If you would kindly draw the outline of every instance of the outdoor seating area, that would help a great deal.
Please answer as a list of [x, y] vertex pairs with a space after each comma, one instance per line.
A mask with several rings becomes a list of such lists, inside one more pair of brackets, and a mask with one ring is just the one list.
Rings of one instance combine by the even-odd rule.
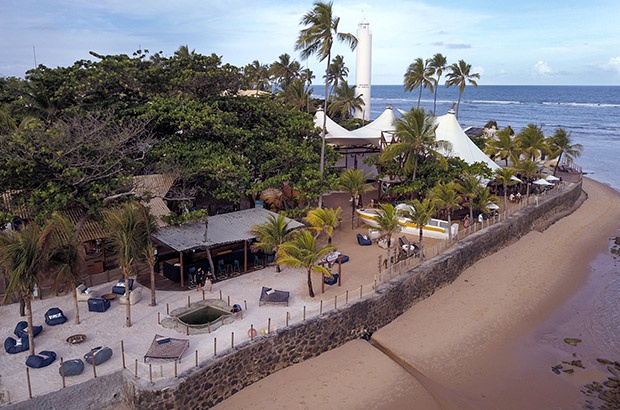
[[406, 236], [402, 235], [399, 239], [399, 244], [401, 251], [404, 255], [404, 256], [409, 257], [413, 256], [418, 258], [420, 254], [420, 248], [415, 242], [410, 242]]
[[4, 342], [4, 346], [6, 353], [11, 354], [17, 354], [29, 350], [29, 337], [21, 337], [16, 339], [12, 337], [7, 337]]
[[59, 368], [59, 373], [61, 376], [68, 377], [80, 375], [84, 369], [84, 362], [80, 359], [72, 359], [63, 362]]
[[[27, 327], [28, 325], [27, 321], [19, 321], [14, 330], [14, 334], [19, 338], [27, 337], [28, 335], [28, 331]], [[33, 337], [37, 336], [41, 333], [43, 329], [43, 325], [33, 325]]]
[[92, 365], [94, 360], [94, 365], [99, 365], [105, 362], [111, 358], [113, 354], [112, 349], [108, 347], [98, 346], [93, 349], [84, 355], [84, 359], [87, 363]]
[[91, 298], [95, 298], [99, 297], [99, 296], [98, 292], [93, 290], [89, 288], [85, 285], [84, 284], [80, 284], [80, 285], [76, 287], [77, 297], [78, 301], [85, 302], [86, 302]]
[[[134, 305], [139, 302], [142, 298], [143, 294], [143, 289], [141, 286], [137, 287], [129, 293], [129, 301], [130, 305]], [[119, 297], [119, 303], [121, 304], [125, 304], [127, 303], [127, 299], [124, 294]]]
[[360, 233], [358, 233], [357, 236], [357, 240], [359, 245], [362, 246], [368, 246], [372, 245], [372, 239], [366, 235], [364, 235]]
[[88, 310], [91, 312], [105, 312], [109, 308], [111, 304], [110, 300], [102, 298], [89, 298], [87, 304], [88, 302]]
[[[125, 286], [126, 286], [124, 278], [120, 278], [117, 282], [117, 284], [113, 286], [112, 291], [112, 293], [120, 295], [123, 295], [125, 292]], [[129, 289], [130, 291], [133, 289], [134, 279], [129, 277], [128, 282]]]

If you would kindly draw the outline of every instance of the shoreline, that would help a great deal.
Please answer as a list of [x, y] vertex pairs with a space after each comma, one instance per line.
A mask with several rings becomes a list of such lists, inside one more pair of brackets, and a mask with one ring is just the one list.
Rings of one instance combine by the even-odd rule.
[[515, 243], [485, 258], [467, 269], [451, 284], [439, 290], [432, 296], [418, 303], [393, 322], [375, 333], [372, 339], [425, 376], [417, 379], [386, 356], [375, 354], [376, 349], [363, 341], [354, 341], [318, 357], [282, 370], [244, 389], [215, 407], [219, 409], [252, 407], [257, 409], [268, 408], [286, 403], [295, 403], [295, 408], [396, 408], [400, 405], [415, 403], [419, 409], [448, 408], [542, 408], [555, 405], [549, 401], [560, 400], [567, 406], [576, 405], [575, 400], [586, 399], [579, 392], [582, 378], [565, 375], [558, 377], [550, 371], [550, 365], [538, 366], [515, 352], [520, 336], [537, 327], [585, 283], [591, 261], [601, 252], [608, 251], [608, 238], [616, 232], [620, 215], [620, 194], [607, 185], [584, 178], [584, 190], [589, 196], [579, 209], [548, 227], [544, 232], [532, 231]]

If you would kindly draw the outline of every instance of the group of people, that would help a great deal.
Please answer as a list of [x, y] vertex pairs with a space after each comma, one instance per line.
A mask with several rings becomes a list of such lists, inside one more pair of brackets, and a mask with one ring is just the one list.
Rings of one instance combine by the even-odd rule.
[[519, 192], [518, 191], [516, 195], [513, 193], [510, 194], [509, 199], [510, 202], [517, 202], [517, 203], [521, 201], [521, 193]]
[[209, 274], [205, 273], [201, 267], [199, 267], [195, 270], [190, 270], [189, 275], [189, 289], [196, 288], [199, 290], [206, 289], [204, 290], [212, 291], [212, 281]]

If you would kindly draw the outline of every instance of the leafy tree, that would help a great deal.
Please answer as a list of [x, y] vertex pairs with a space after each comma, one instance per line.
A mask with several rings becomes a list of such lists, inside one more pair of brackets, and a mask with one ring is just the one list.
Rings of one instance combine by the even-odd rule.
[[277, 253], [277, 263], [293, 268], [302, 268], [307, 270], [307, 281], [309, 296], [313, 298], [315, 295], [313, 290], [311, 274], [315, 272], [321, 273], [322, 277], [333, 277], [328, 269], [318, 263], [327, 256], [335, 248], [331, 245], [320, 246], [317, 240], [317, 237], [307, 230], [303, 230], [296, 233], [291, 240], [283, 243], [279, 247]]
[[423, 236], [423, 228], [428, 222], [432, 217], [435, 211], [434, 203], [428, 198], [424, 198], [423, 200], [415, 199], [406, 203], [411, 206], [406, 216], [412, 219], [414, 223], [418, 226], [419, 230], [419, 238], [420, 248], [422, 248]]
[[309, 229], [317, 231], [318, 233], [325, 232], [328, 238], [328, 244], [332, 244], [332, 236], [334, 228], [338, 226], [340, 213], [342, 212], [342, 208], [338, 207], [337, 209], [329, 208], [317, 208], [310, 210], [305, 218], [306, 222], [310, 225]]
[[392, 204], [386, 203], [388, 204], [379, 204], [379, 210], [375, 220], [378, 226], [377, 228], [381, 233], [382, 237], [386, 238], [387, 242], [387, 256], [388, 270], [391, 271], [391, 240], [393, 235], [401, 230], [401, 226], [399, 223], [399, 212]]
[[473, 85], [476, 88], [478, 84], [475, 80], [480, 78], [480, 74], [471, 72], [472, 68], [470, 64], [468, 64], [463, 60], [458, 60], [460, 61], [449, 66], [450, 72], [447, 74], [446, 87], [457, 86], [459, 89], [459, 96], [457, 104], [456, 117], [458, 118], [460, 104], [462, 95], [467, 84]]
[[245, 79], [252, 88], [256, 90], [256, 95], [258, 95], [260, 91], [268, 91], [270, 86], [269, 75], [269, 66], [265, 64], [261, 64], [258, 60], [254, 60], [251, 64], [246, 65], [243, 72], [244, 72]]
[[489, 213], [489, 208], [487, 207], [491, 204], [497, 204], [498, 200], [496, 196], [491, 194], [488, 188], [480, 185], [476, 194], [474, 198], [473, 205], [476, 210], [482, 213]]
[[538, 163], [529, 158], [515, 164], [515, 169], [520, 175], [522, 180], [523, 178], [527, 186], [527, 195], [529, 198], [530, 189], [530, 185], [533, 179], [539, 175], [539, 171], [540, 167]]
[[513, 137], [512, 130], [509, 126], [495, 133], [497, 138], [489, 142], [485, 150], [486, 154], [493, 158], [496, 156], [505, 161], [505, 165], [508, 166], [508, 160], [511, 159], [513, 163], [518, 160], [520, 153], [518, 144]]
[[464, 200], [467, 207], [469, 208], [471, 221], [473, 221], [473, 211], [475, 198], [479, 191], [479, 187], [481, 186], [481, 179], [479, 176], [471, 174], [463, 174], [458, 183], [458, 189]]
[[534, 124], [528, 124], [528, 126], [521, 131], [516, 137], [516, 141], [520, 150], [525, 156], [533, 161], [540, 159], [544, 159], [545, 155], [549, 153], [550, 149], [545, 138], [541, 127], [539, 127]]
[[440, 209], [446, 210], [449, 229], [449, 240], [452, 241], [451, 216], [452, 211], [460, 206], [462, 198], [458, 193], [458, 184], [452, 182], [447, 184], [439, 183], [430, 191], [429, 196], [432, 203], [433, 204]]
[[[318, 1], [314, 3], [313, 9], [305, 14], [302, 18], [300, 24], [307, 26], [301, 30], [295, 45], [295, 50], [301, 50], [301, 57], [305, 59], [314, 54], [318, 55], [319, 61], [327, 61], [325, 73], [325, 96], [323, 109], [325, 114], [328, 112], [329, 90], [329, 68], [331, 61], [331, 53], [333, 44], [335, 40], [343, 42], [349, 46], [351, 50], [354, 50], [357, 44], [357, 39], [351, 33], [338, 33], [338, 26], [340, 21], [340, 17], [334, 17], [332, 11], [332, 2], [325, 3]], [[322, 180], [323, 178], [325, 161], [326, 116], [325, 115], [322, 130], [322, 139], [320, 159], [320, 174]], [[321, 207], [322, 201], [322, 196], [319, 196], [319, 207]]]
[[21, 300], [25, 301], [28, 328], [30, 354], [35, 355], [31, 299], [35, 286], [38, 286], [40, 276], [45, 272], [51, 231], [50, 227], [41, 228], [34, 223], [30, 223], [21, 232], [13, 231], [0, 231], [0, 265], [7, 274], [9, 279], [4, 299], [5, 303], [10, 294], [17, 292]]
[[52, 215], [51, 225], [53, 232], [50, 237], [52, 242], [48, 261], [52, 271], [56, 272], [56, 285], [63, 284], [69, 286], [72, 292], [75, 314], [75, 324], [80, 324], [79, 307], [76, 287], [86, 259], [84, 247], [78, 236], [77, 229], [75, 225], [67, 218], [60, 213], [56, 212]]
[[350, 168], [343, 171], [340, 175], [338, 182], [338, 187], [343, 190], [349, 193], [351, 197], [351, 209], [352, 229], [354, 229], [355, 211], [357, 199], [361, 196], [360, 195], [373, 189], [371, 185], [366, 183], [366, 181], [369, 177], [369, 175], [364, 175], [363, 170], [359, 170]]
[[349, 69], [345, 66], [344, 57], [341, 55], [336, 55], [332, 60], [328, 68], [327, 81], [332, 87], [332, 89], [336, 89], [340, 85], [346, 84], [346, 81], [349, 73]]
[[495, 171], [495, 178], [497, 182], [501, 183], [503, 187], [504, 207], [504, 212], [507, 208], [507, 196], [508, 186], [518, 183], [518, 181], [514, 180], [515, 174], [515, 170], [512, 168], [505, 167], [507, 168], [500, 168]]
[[[251, 245], [251, 249], [254, 251], [261, 250], [267, 254], [271, 254], [278, 251], [281, 245], [287, 241], [291, 235], [289, 224], [281, 213], [276, 216], [268, 214], [267, 221], [262, 224], [252, 226], [249, 232], [259, 240]], [[278, 260], [276, 266], [276, 271], [280, 273], [280, 262]]]
[[269, 71], [275, 82], [281, 90], [285, 90], [292, 82], [300, 77], [300, 73], [301, 67], [298, 61], [292, 60], [289, 54], [286, 53], [279, 56], [279, 59], [271, 64], [269, 68]]
[[573, 144], [571, 138], [571, 133], [566, 131], [562, 128], [557, 128], [554, 135], [549, 138], [548, 145], [550, 149], [552, 158], [557, 157], [557, 161], [555, 166], [553, 175], [555, 175], [559, 166], [562, 157], [572, 161], [576, 157], [580, 157], [583, 146], [577, 143]]
[[423, 89], [429, 87], [433, 87], [433, 80], [430, 75], [434, 74], [430, 65], [430, 60], [425, 60], [417, 57], [414, 63], [410, 64], [404, 76], [404, 83], [405, 91], [412, 91], [419, 88], [419, 93], [417, 107], [419, 110], [422, 92]]
[[105, 210], [105, 223], [114, 247], [118, 254], [118, 260], [126, 286], [124, 296], [126, 300], [126, 327], [132, 327], [131, 316], [131, 304], [129, 303], [131, 290], [129, 288], [129, 279], [132, 264], [142, 255], [148, 245], [148, 230], [145, 226], [145, 213], [140, 209], [141, 205], [136, 202], [127, 202], [118, 207]]
[[284, 89], [281, 96], [285, 104], [302, 112], [307, 111], [314, 110], [314, 107], [311, 106], [312, 102], [311, 100], [313, 89], [308, 87], [307, 82], [300, 78], [296, 78], [289, 83]]

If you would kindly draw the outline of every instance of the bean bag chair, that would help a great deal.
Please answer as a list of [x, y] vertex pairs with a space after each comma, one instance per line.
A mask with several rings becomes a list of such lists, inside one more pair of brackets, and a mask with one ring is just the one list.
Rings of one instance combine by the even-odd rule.
[[[125, 282], [124, 278], [120, 278], [117, 283], [118, 284], [114, 285], [112, 289], [112, 293], [123, 295], [125, 292]], [[130, 291], [133, 289], [134, 279], [130, 278], [128, 282]]]
[[367, 236], [360, 233], [358, 233], [357, 236], [357, 240], [359, 245], [362, 246], [368, 246], [372, 245], [372, 240]]
[[68, 360], [63, 362], [59, 368], [59, 373], [62, 377], [64, 369], [64, 376], [67, 377], [80, 375], [84, 369], [84, 362], [80, 359], [74, 359]]
[[56, 360], [56, 353], [51, 351], [42, 351], [37, 355], [31, 355], [27, 357], [26, 364], [27, 366], [33, 368], [40, 368], [48, 366]]
[[84, 355], [84, 358], [87, 363], [92, 365], [93, 361], [93, 354], [94, 358], [95, 365], [99, 365], [105, 362], [111, 358], [113, 354], [112, 348], [106, 347], [102, 347], [100, 346], [93, 349]]
[[337, 283], [338, 281], [339, 274], [332, 274], [332, 278], [326, 277], [324, 277], [324, 283], [328, 285], [333, 285]]
[[348, 255], [341, 255], [338, 259], [338, 260], [341, 264], [344, 263], [348, 262], [350, 258], [349, 257]]
[[60, 308], [54, 307], [55, 308], [50, 308], [45, 314], [45, 321], [47, 325], [53, 326], [61, 324], [66, 322], [67, 320], [66, 316], [64, 314]]
[[[15, 335], [19, 338], [24, 338], [28, 336], [27, 323], [26, 321], [20, 321], [16, 326], [14, 332]], [[39, 334], [40, 334], [43, 328], [43, 326], [42, 325], [36, 326], [33, 325], [33, 337], [35, 337]]]
[[101, 298], [90, 298], [88, 301], [88, 310], [94, 312], [105, 312], [110, 306], [110, 300], [105, 299]]
[[27, 337], [15, 339], [11, 337], [5, 339], [4, 345], [5, 351], [10, 354], [15, 354], [20, 353], [24, 351], [29, 350], [29, 338]]

